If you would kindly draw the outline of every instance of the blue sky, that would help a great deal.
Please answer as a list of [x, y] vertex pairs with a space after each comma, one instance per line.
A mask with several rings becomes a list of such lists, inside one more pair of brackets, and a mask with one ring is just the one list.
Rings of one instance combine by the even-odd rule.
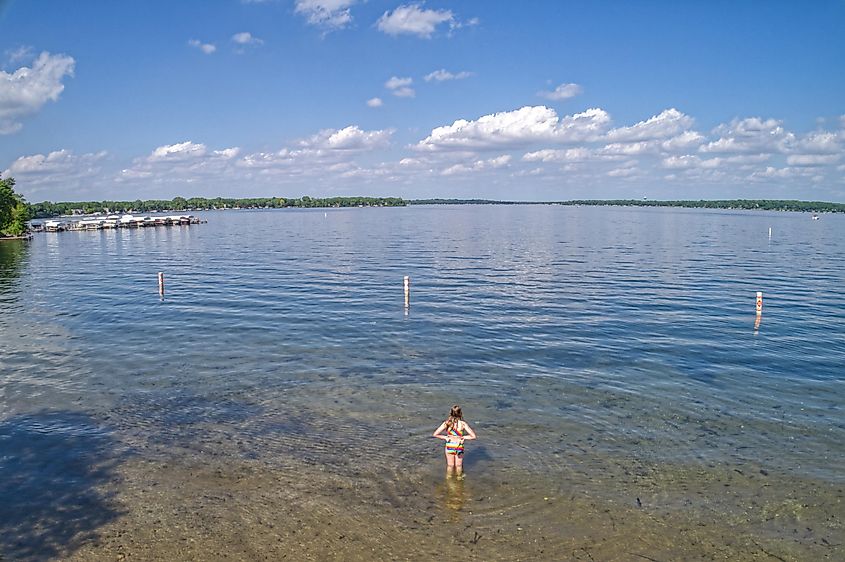
[[0, 0], [0, 169], [30, 201], [168, 198], [176, 196], [298, 196], [373, 195], [540, 200], [583, 198], [791, 198], [845, 202], [845, 0], [808, 2], [505, 1], [239, 0], [160, 2]]

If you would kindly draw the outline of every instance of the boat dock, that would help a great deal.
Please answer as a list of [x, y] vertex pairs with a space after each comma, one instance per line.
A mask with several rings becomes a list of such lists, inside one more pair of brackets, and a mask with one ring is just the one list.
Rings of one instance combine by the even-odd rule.
[[192, 215], [138, 216], [128, 214], [124, 215], [114, 215], [89, 217], [76, 220], [47, 220], [42, 223], [31, 223], [31, 231], [36, 232], [51, 232], [112, 229], [123, 228], [143, 228], [165, 226], [184, 226], [206, 222]]

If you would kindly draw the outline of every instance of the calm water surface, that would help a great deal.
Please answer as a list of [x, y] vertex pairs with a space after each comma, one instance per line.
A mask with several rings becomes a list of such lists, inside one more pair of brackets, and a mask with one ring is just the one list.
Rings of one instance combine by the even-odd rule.
[[[633, 462], [675, 467], [753, 466], [763, 474], [839, 486], [845, 481], [845, 216], [724, 211], [535, 206], [439, 206], [400, 208], [214, 212], [203, 215], [208, 224], [182, 227], [37, 235], [30, 243], [0, 243], [0, 439], [13, 440], [21, 431], [88, 439], [94, 455], [105, 436], [128, 455], [166, 458], [191, 447], [280, 467], [303, 463], [354, 476], [364, 470], [374, 448], [383, 453], [382, 463], [399, 470], [441, 471], [440, 442], [426, 437], [457, 402], [481, 438], [467, 448], [470, 476], [492, 484], [522, 472], [604, 493], [599, 484], [608, 465]], [[510, 481], [512, 495], [490, 511], [520, 510], [520, 485]], [[411, 308], [403, 309], [402, 276], [411, 276]], [[756, 324], [755, 291], [764, 291], [764, 314]], [[156, 272], [165, 271], [167, 294], [158, 298]]]

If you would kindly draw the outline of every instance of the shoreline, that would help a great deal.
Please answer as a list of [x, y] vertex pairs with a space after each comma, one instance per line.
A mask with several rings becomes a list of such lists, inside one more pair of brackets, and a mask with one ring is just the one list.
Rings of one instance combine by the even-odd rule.
[[[266, 198], [226, 199], [220, 198], [212, 199], [197, 198], [191, 205], [175, 201], [141, 201], [141, 209], [133, 208], [133, 202], [110, 202], [108, 208], [104, 202], [65, 202], [50, 204], [52, 209], [61, 208], [52, 212], [41, 210], [47, 202], [30, 204], [33, 220], [106, 214], [134, 213], [200, 212], [226, 210], [297, 209], [366, 208], [401, 207], [432, 205], [534, 206], [648, 207], [788, 212], [815, 213], [845, 213], [845, 203], [819, 201], [738, 199], [734, 200], [654, 200], [642, 199], [535, 201], [507, 201], [476, 199], [445, 199], [357, 198], [303, 199]], [[356, 203], [360, 199], [366, 199], [365, 203]], [[71, 205], [85, 205], [80, 208]]]

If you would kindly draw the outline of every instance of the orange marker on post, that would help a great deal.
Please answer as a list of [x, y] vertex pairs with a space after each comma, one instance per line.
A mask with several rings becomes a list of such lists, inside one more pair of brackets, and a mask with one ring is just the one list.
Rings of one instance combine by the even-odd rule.
[[756, 294], [756, 313], [758, 316], [762, 314], [763, 300], [763, 293], [758, 291]]

